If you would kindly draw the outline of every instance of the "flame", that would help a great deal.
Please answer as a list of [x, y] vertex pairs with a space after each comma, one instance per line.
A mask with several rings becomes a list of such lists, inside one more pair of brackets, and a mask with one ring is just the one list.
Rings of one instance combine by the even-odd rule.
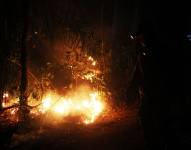
[[96, 62], [91, 55], [90, 57], [89, 55], [88, 60], [89, 61], [90, 61], [92, 66], [95, 66], [96, 64]]
[[94, 60], [90, 55], [88, 58], [89, 61], [94, 61]]
[[18, 110], [17, 108], [14, 108], [10, 111], [11, 115], [15, 115]]
[[[89, 64], [91, 69], [86, 73], [81, 76], [82, 79], [91, 81], [92, 83], [93, 81], [100, 73], [101, 72], [97, 69], [95, 69], [95, 67], [97, 63], [93, 58], [94, 57], [90, 56], [87, 58], [88, 62], [90, 62], [90, 64]], [[93, 69], [91, 68], [93, 65]]]
[[94, 67], [96, 65], [96, 61], [93, 61], [92, 64]]
[[9, 96], [9, 94], [7, 92], [3, 94], [3, 98], [8, 98]]
[[[32, 117], [38, 116], [44, 114], [48, 114], [50, 113], [52, 115], [46, 115], [49, 116], [64, 119], [64, 118], [72, 116], [79, 117], [81, 122], [85, 124], [90, 124], [95, 122], [96, 120], [108, 107], [104, 101], [104, 99], [103, 95], [101, 95], [99, 91], [93, 90], [88, 87], [82, 86], [81, 86], [73, 90], [65, 95], [60, 95], [52, 91], [47, 92], [42, 99], [42, 100], [39, 105], [39, 101], [34, 101], [33, 97], [29, 97], [28, 101], [28, 105], [31, 106], [38, 106], [30, 110], [30, 115], [31, 113]], [[92, 83], [98, 79], [101, 73], [97, 64], [97, 63], [92, 56], [86, 56], [86, 64], [88, 69], [84, 71], [80, 72], [79, 76], [81, 79], [91, 81], [91, 84]], [[19, 102], [19, 98], [14, 98], [6, 92], [3, 96], [4, 100], [3, 105], [3, 107], [12, 105], [16, 103], [17, 105]], [[13, 109], [10, 113], [10, 114], [14, 116], [15, 115], [17, 111]], [[71, 65], [71, 69], [73, 69], [73, 66]], [[73, 77], [75, 77], [74, 75], [75, 73], [74, 72]], [[94, 87], [95, 89], [95, 86], [91, 86]]]
[[97, 75], [91, 72], [86, 74], [81, 78], [83, 79], [90, 80], [92, 82], [94, 77]]
[[6, 106], [5, 102], [2, 102], [2, 107], [6, 107]]
[[46, 111], [51, 107], [52, 101], [51, 95], [48, 95], [44, 100], [43, 98], [42, 104], [42, 108], [43, 106], [42, 112], [45, 112]]
[[[105, 108], [105, 104], [103, 100], [103, 98], [98, 91], [93, 91], [88, 88], [84, 87], [80, 87], [73, 92], [70, 92], [70, 94], [64, 96], [56, 94], [51, 92], [47, 93], [45, 97], [43, 98], [42, 103], [40, 110], [42, 113], [46, 113], [48, 110], [52, 114], [58, 117], [76, 116], [80, 116], [82, 118], [82, 122], [86, 124], [89, 124], [95, 122], [95, 121], [99, 115], [103, 112]], [[96, 60], [91, 56], [87, 56], [87, 64], [89, 68], [88, 72], [81, 74], [80, 75], [83, 80], [87, 80], [91, 81], [91, 84], [97, 78], [100, 73], [99, 68], [95, 68], [97, 64]]]
[[11, 95], [10, 96], [8, 92], [4, 92], [6, 93], [3, 93], [3, 98], [2, 107], [4, 108], [9, 107], [15, 104], [18, 104], [19, 100], [18, 96], [17, 99], [15, 96], [14, 99]]
[[43, 100], [42, 103], [40, 110], [43, 113], [49, 111], [53, 114], [57, 116], [63, 117], [70, 116], [79, 116], [82, 118], [82, 122], [86, 124], [89, 124], [94, 122], [97, 118], [103, 111], [105, 106], [101, 96], [98, 92], [95, 92], [89, 91], [85, 89], [85, 92], [80, 93], [80, 91], [78, 91], [74, 94], [69, 95], [71, 96], [65, 97], [61, 96], [54, 93], [48, 93]]

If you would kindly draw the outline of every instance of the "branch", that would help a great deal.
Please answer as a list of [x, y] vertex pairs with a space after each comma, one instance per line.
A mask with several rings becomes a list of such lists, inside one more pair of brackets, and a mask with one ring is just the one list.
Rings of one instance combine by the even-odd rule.
[[[14, 108], [15, 107], [19, 107], [21, 105], [17, 104], [14, 104], [14, 105], [0, 109], [0, 113], [2, 113], [7, 110], [10, 109]], [[39, 104], [34, 106], [27, 105], [25, 106], [31, 109], [35, 108], [41, 105], [42, 103]]]
[[0, 113], [2, 113], [7, 110], [15, 107], [19, 107], [21, 105], [18, 104], [16, 104], [14, 105], [0, 109]]

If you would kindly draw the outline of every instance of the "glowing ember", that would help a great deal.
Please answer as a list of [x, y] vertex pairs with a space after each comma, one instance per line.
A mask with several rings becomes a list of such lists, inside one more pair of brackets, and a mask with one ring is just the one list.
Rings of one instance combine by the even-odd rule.
[[62, 117], [69, 116], [77, 116], [81, 117], [83, 122], [86, 124], [93, 123], [96, 119], [103, 111], [105, 106], [104, 107], [104, 103], [101, 97], [102, 96], [98, 94], [98, 92], [85, 91], [81, 93], [78, 90], [77, 93], [74, 94], [67, 97], [63, 97], [58, 95], [49, 93], [43, 100], [42, 102], [43, 102], [40, 109], [41, 112], [44, 113], [47, 111], [49, 111], [55, 115], [58, 116]]

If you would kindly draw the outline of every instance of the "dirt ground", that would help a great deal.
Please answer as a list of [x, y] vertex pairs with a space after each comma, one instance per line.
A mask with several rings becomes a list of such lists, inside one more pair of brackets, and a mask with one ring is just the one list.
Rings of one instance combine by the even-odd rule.
[[23, 134], [18, 133], [14, 133], [11, 139], [10, 143], [7, 147], [7, 149], [14, 150], [58, 150], [66, 149], [67, 150], [116, 150], [120, 149], [125, 150], [145, 150], [143, 134], [140, 124], [137, 109], [130, 107], [124, 110], [115, 111], [115, 113], [109, 114], [105, 117], [104, 121], [98, 121], [97, 123], [89, 125], [78, 124], [74, 124], [70, 122], [63, 122], [55, 124], [41, 124], [41, 128], [34, 129], [27, 133]]

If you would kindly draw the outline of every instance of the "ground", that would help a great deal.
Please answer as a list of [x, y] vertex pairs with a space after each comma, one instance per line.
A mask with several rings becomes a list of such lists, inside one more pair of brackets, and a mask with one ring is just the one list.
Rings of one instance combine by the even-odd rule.
[[117, 111], [117, 110], [111, 114], [107, 115], [104, 121], [98, 121], [97, 123], [90, 125], [74, 124], [70, 122], [61, 123], [53, 124], [43, 124], [40, 128], [31, 130], [30, 132], [24, 134], [16, 133], [12, 136], [11, 142], [8, 147], [8, 149], [15, 150], [34, 150], [32, 149], [39, 150], [58, 150], [62, 149], [73, 150], [100, 150], [104, 149], [109, 150], [125, 149], [130, 150], [144, 150], [144, 142], [143, 133], [141, 128], [137, 110], [133, 107], [127, 107], [126, 109]]

